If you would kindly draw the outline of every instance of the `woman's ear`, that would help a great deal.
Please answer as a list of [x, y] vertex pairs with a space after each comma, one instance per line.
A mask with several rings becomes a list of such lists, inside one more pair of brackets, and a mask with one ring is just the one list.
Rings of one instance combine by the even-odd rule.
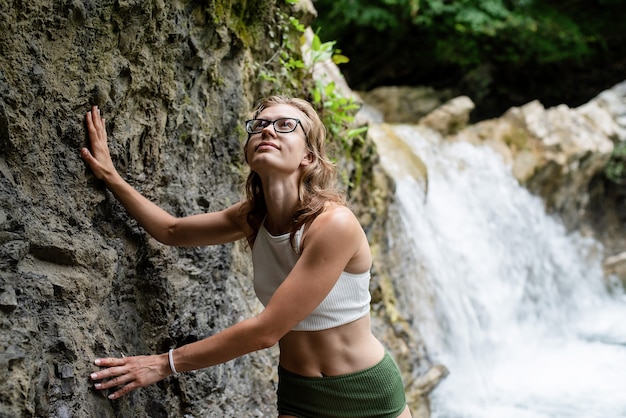
[[301, 165], [307, 165], [311, 164], [314, 160], [314, 156], [313, 152], [308, 149], [307, 149], [305, 154], [301, 162]]

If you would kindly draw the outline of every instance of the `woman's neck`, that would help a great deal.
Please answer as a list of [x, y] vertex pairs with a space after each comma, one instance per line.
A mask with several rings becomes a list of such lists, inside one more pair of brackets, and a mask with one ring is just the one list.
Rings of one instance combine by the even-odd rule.
[[298, 200], [299, 202], [297, 187], [292, 184], [277, 183], [273, 182], [270, 187], [264, 187], [264, 197], [267, 210], [267, 214], [265, 222], [265, 228], [274, 235], [290, 232], [293, 222], [293, 217], [298, 207]]

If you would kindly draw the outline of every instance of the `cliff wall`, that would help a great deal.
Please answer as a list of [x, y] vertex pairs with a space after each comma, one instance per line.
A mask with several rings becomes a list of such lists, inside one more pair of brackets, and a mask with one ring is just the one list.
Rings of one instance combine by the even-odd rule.
[[110, 417], [115, 416], [249, 416], [274, 414], [274, 350], [257, 353], [212, 369], [169, 378], [158, 385], [138, 391], [122, 402], [112, 402], [93, 390], [88, 378], [95, 357], [159, 352], [201, 338], [254, 313], [259, 308], [250, 294], [246, 250], [236, 245], [187, 249], [169, 248], [155, 242], [131, 220], [109, 192], [92, 176], [77, 153], [86, 143], [84, 115], [94, 103], [100, 106], [109, 128], [111, 153], [121, 174], [142, 193], [175, 215], [186, 215], [223, 208], [240, 198], [242, 123], [256, 98], [267, 91], [256, 83], [255, 63], [266, 61], [274, 52], [266, 43], [269, 30], [280, 36], [276, 15], [280, 11], [272, 0], [244, 8], [244, 3], [179, 1], [41, 1], [0, 3], [0, 290], [0, 416]]

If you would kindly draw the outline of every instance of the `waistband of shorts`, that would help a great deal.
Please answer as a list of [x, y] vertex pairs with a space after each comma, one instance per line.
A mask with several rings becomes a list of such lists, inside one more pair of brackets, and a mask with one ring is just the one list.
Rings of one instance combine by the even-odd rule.
[[358, 377], [361, 375], [366, 375], [372, 370], [382, 365], [389, 363], [395, 364], [394, 360], [387, 350], [385, 350], [385, 353], [382, 359], [376, 364], [365, 369], [345, 374], [333, 376], [304, 376], [287, 370], [280, 365], [278, 367], [279, 374], [286, 376], [293, 377], [298, 379], [315, 381], [316, 380], [323, 380], [327, 381], [332, 380], [337, 380], [348, 379]]

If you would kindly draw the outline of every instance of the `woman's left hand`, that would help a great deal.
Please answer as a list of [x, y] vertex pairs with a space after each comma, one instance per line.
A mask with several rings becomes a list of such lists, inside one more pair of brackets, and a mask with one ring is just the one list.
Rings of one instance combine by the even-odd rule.
[[99, 358], [93, 362], [98, 366], [106, 368], [102, 370], [95, 372], [90, 375], [91, 379], [98, 382], [94, 385], [96, 389], [103, 390], [117, 387], [121, 387], [107, 397], [110, 399], [116, 399], [138, 388], [144, 387], [157, 382], [172, 374], [169, 365], [167, 352], [165, 354], [145, 356], [137, 356], [117, 358]]

